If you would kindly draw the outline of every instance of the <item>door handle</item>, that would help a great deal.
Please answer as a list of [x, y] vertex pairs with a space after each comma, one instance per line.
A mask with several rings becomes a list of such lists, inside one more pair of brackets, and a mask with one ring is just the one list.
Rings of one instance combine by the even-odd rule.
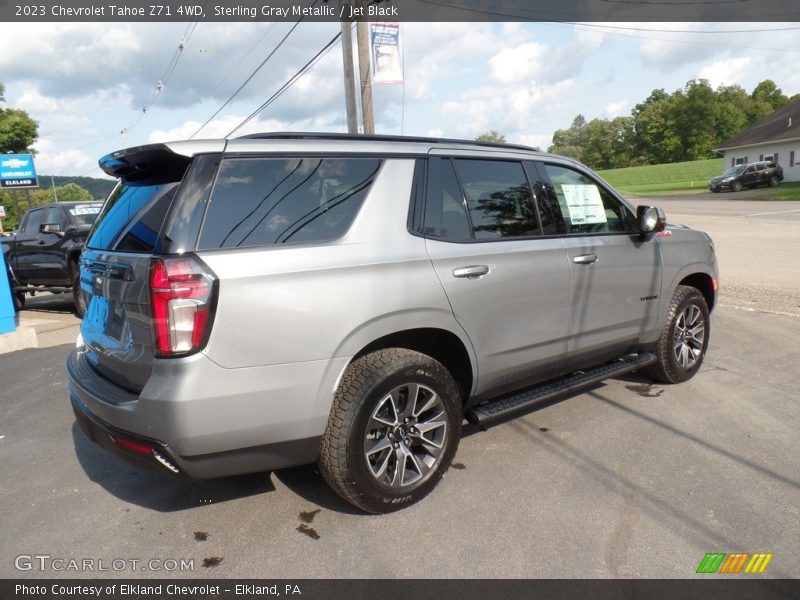
[[453, 270], [453, 276], [457, 278], [463, 278], [476, 279], [486, 275], [490, 272], [490, 268], [485, 265], [480, 265], [476, 266], [472, 266], [459, 268]]
[[598, 256], [594, 254], [587, 254], [585, 255], [574, 256], [572, 259], [573, 263], [578, 264], [592, 264], [598, 261]]

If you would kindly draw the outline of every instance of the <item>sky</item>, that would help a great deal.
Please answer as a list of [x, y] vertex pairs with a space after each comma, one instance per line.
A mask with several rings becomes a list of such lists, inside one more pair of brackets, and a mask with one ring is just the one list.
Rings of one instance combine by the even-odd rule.
[[[508, 141], [547, 148], [556, 129], [567, 128], [578, 113], [588, 120], [625, 115], [657, 87], [672, 91], [697, 78], [707, 78], [713, 86], [739, 84], [749, 92], [760, 81], [770, 77], [789, 96], [800, 91], [799, 46], [800, 23], [611, 23], [595, 24], [527, 23], [402, 23], [401, 32], [406, 83], [374, 85], [376, 133], [471, 138], [491, 129], [504, 133]], [[289, 79], [339, 31], [338, 23], [301, 23], [231, 103], [195, 135], [198, 129], [221, 107], [290, 30], [292, 23], [202, 23], [0, 23], [0, 80], [5, 86], [6, 107], [23, 108], [39, 123], [37, 170], [41, 174], [103, 176], [97, 166], [98, 157], [123, 147], [188, 138], [224, 137]], [[302, 79], [235, 135], [264, 131], [346, 131], [341, 45], [335, 45]], [[156, 89], [179, 54], [179, 59], [160, 91]]]

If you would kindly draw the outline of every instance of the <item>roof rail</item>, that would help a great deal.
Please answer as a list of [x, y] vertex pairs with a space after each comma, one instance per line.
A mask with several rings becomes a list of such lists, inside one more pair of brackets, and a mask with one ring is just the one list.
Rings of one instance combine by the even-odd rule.
[[354, 134], [319, 132], [268, 132], [245, 135], [235, 139], [289, 139], [330, 140], [334, 141], [345, 140], [353, 140], [399, 142], [443, 144], [462, 144], [531, 151], [538, 151], [528, 146], [505, 143], [458, 139], [423, 137], [391, 135], [361, 134]]

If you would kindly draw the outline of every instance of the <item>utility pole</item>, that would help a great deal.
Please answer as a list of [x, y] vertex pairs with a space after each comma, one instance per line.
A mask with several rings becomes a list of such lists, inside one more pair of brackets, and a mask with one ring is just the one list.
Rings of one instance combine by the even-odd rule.
[[[369, 22], [361, 20], [357, 24], [357, 39], [359, 62], [361, 95], [362, 101], [363, 134], [375, 134], [372, 97], [372, 86], [370, 68], [370, 63]], [[362, 9], [364, 8], [364, 0], [360, 0], [359, 4]]]
[[[341, 22], [344, 80], [348, 134], [358, 134], [358, 120], [356, 104], [355, 87], [355, 80], [351, 28], [351, 21], [345, 20]], [[350, 14], [349, 8], [350, 0], [342, 0], [342, 5], [348, 7], [345, 11], [345, 14]]]

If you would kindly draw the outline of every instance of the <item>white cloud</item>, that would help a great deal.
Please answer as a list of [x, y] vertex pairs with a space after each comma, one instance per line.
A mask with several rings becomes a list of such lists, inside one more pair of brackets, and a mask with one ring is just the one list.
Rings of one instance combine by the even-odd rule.
[[716, 88], [721, 85], [730, 85], [741, 81], [749, 69], [752, 62], [751, 57], [744, 57], [718, 60], [700, 70], [698, 78], [703, 79], [707, 79], [712, 87]]
[[548, 45], [539, 43], [531, 42], [512, 48], [507, 48], [500, 51], [489, 60], [492, 78], [500, 82], [506, 84], [535, 77], [542, 69], [540, 62], [542, 57], [547, 53]]
[[63, 174], [76, 175], [83, 174], [97, 165], [97, 159], [82, 151], [74, 149], [68, 149], [60, 150], [54, 147], [53, 143], [47, 140], [39, 140], [33, 147], [38, 151], [35, 159], [38, 174]]
[[622, 100], [616, 101], [610, 103], [606, 105], [605, 110], [605, 115], [610, 118], [621, 116], [628, 111], [626, 110], [630, 103], [626, 98]]

